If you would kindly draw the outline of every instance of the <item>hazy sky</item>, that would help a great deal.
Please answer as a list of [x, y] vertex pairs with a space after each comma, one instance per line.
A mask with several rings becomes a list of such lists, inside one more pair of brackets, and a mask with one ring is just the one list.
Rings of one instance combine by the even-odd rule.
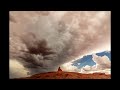
[[[110, 35], [111, 31], [111, 20], [110, 11], [11, 11], [10, 14], [10, 45], [10, 78], [27, 76], [27, 72], [31, 72], [29, 73], [32, 74], [43, 72], [53, 71], [57, 70], [58, 67], [65, 64], [77, 59], [85, 55], [96, 53], [102, 51], [110, 51], [111, 37]], [[99, 62], [100, 58], [98, 61], [99, 56], [93, 55], [94, 61]], [[107, 60], [105, 56], [101, 58]]]

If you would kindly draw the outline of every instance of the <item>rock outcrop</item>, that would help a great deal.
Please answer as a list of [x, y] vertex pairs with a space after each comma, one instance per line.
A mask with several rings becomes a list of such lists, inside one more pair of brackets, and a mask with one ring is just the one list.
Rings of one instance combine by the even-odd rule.
[[58, 71], [59, 72], [63, 71], [62, 70], [59, 66]]

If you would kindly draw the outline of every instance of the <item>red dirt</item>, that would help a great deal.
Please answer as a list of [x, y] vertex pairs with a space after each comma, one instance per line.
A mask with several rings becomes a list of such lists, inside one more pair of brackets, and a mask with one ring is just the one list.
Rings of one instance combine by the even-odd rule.
[[15, 78], [18, 79], [111, 79], [111, 75], [107, 75], [104, 73], [97, 73], [89, 74], [85, 74], [74, 72], [67, 72], [61, 71], [63, 70], [59, 67], [57, 72], [49, 72], [36, 74], [29, 77], [19, 78]]

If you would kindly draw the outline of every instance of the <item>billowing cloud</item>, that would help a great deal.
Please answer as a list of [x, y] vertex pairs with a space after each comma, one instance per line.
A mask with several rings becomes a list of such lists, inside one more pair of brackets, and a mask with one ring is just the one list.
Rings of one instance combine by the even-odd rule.
[[81, 72], [84, 73], [88, 73], [101, 72], [108, 74], [109, 74], [112, 72], [110, 71], [111, 67], [111, 62], [107, 56], [98, 56], [94, 54], [93, 55], [93, 59], [92, 57], [93, 61], [97, 64], [93, 66], [91, 66], [87, 65], [81, 69]]
[[98, 56], [94, 54], [93, 55], [93, 59], [92, 57], [93, 60], [96, 64], [97, 68], [102, 69], [106, 69], [111, 67], [111, 63], [109, 62], [111, 62], [108, 57], [104, 55], [105, 56]]
[[27, 75], [29, 71], [19, 62], [16, 60], [10, 60], [9, 67], [10, 65], [9, 70], [10, 70], [9, 74], [10, 78], [14, 78], [23, 77], [29, 76]]
[[62, 65], [61, 68], [65, 71], [77, 72], [82, 73], [95, 73], [96, 72], [110, 74], [111, 73], [110, 69], [111, 71], [111, 62], [107, 56], [98, 56], [94, 54], [92, 55], [93, 59], [92, 57], [93, 60], [96, 64], [92, 66], [87, 65], [81, 68], [80, 69], [73, 65], [71, 64], [74, 62], [69, 62]]
[[61, 64], [61, 68], [63, 71], [74, 72], [78, 72], [79, 71], [77, 67], [72, 65], [72, 62], [67, 62], [69, 63], [66, 63], [62, 65]]
[[[74, 60], [79, 57], [83, 56], [83, 55], [106, 50], [110, 50], [110, 12], [108, 11], [27, 11], [11, 11], [10, 14], [10, 59], [15, 59], [19, 61], [23, 66], [29, 70], [31, 74], [48, 71], [53, 70], [55, 70], [61, 65], [72, 60]], [[10, 72], [14, 72], [12, 71], [10, 70]]]

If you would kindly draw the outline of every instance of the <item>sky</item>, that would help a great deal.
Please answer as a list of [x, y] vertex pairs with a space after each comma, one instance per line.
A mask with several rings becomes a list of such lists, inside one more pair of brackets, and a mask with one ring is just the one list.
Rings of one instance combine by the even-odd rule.
[[[72, 65], [77, 66], [79, 68], [80, 68], [86, 65], [92, 66], [96, 64], [92, 59], [92, 55], [85, 55], [87, 56], [83, 56], [83, 57], [79, 59], [74, 61]], [[96, 53], [96, 55], [101, 56], [107, 56], [111, 62], [111, 53], [109, 52], [103, 51], [105, 52]]]
[[[10, 35], [9, 39], [10, 41], [10, 50], [9, 54], [10, 54], [9, 64], [10, 78], [15, 78], [27, 76], [32, 75], [38, 73], [53, 71], [56, 71], [60, 65], [62, 69], [66, 71], [72, 71], [84, 73], [90, 73], [100, 71], [98, 72], [103, 72], [110, 73], [110, 64], [111, 62], [110, 53], [105, 53], [111, 51], [111, 25], [111, 17], [111, 12], [109, 11], [10, 11], [9, 13], [10, 21], [9, 25]], [[26, 74], [29, 72], [29, 75]]]
[[90, 55], [86, 55], [81, 58], [77, 60], [74, 60], [74, 61], [63, 64], [62, 67], [63, 69], [64, 67], [65, 71], [69, 71], [74, 72], [75, 71], [81, 73], [92, 73], [99, 72], [100, 73], [111, 74], [111, 52], [105, 51], [103, 52], [95, 53]]

